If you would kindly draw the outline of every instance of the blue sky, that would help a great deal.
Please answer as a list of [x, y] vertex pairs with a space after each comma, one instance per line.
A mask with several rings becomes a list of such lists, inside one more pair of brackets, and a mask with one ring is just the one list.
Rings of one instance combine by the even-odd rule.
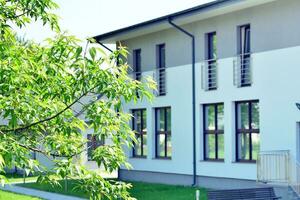
[[[67, 30], [70, 34], [75, 35], [81, 39], [107, 32], [134, 24], [171, 13], [212, 1], [213, 0], [136, 0], [55, 0], [60, 7], [56, 12], [61, 18], [60, 23], [63, 30]], [[34, 23], [25, 30], [19, 31], [19, 35], [23, 35], [28, 39], [33, 39], [37, 41], [41, 41], [47, 37], [51, 36], [50, 30], [46, 27], [44, 27], [39, 23]]]

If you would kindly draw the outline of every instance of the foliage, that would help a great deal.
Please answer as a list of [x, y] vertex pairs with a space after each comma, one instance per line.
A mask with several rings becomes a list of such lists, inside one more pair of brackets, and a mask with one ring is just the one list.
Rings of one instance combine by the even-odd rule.
[[[148, 200], [170, 200], [168, 199], [177, 200], [188, 200], [196, 198], [196, 190], [200, 190], [200, 200], [207, 200], [207, 193], [206, 189], [202, 188], [198, 188], [187, 186], [179, 186], [173, 185], [157, 184], [138, 182], [130, 182], [133, 186], [129, 191], [131, 195], [137, 199]], [[85, 198], [89, 196], [83, 190], [74, 190], [78, 184], [76, 183], [81, 182], [80, 180], [71, 180], [69, 186], [68, 190], [67, 192], [61, 188], [57, 187], [53, 188], [48, 184], [28, 183], [24, 184], [20, 184], [19, 186], [28, 188], [32, 188], [45, 191], [55, 192], [63, 194], [75, 196]]]
[[[98, 164], [103, 166], [109, 171], [115, 170], [122, 165], [129, 166], [122, 150], [123, 145], [130, 146], [134, 135], [127, 123], [131, 116], [122, 111], [122, 102], [138, 101], [137, 90], [140, 98], [153, 98], [150, 91], [156, 87], [151, 79], [143, 82], [136, 81], [127, 76], [128, 65], [119, 58], [126, 57], [127, 51], [122, 47], [118, 50], [108, 55], [95, 44], [89, 50], [84, 52], [82, 47], [78, 44], [79, 40], [72, 36], [68, 36], [60, 31], [56, 16], [49, 12], [58, 6], [51, 0], [0, 0], [0, 113], [1, 117], [0, 132], [0, 171], [4, 172], [6, 168], [18, 167], [25, 170], [26, 174], [33, 172], [40, 172], [39, 182], [50, 182], [54, 184], [60, 184], [48, 174], [48, 169], [32, 158], [31, 153], [36, 152], [44, 155], [54, 162], [54, 169], [57, 175], [64, 179], [71, 177], [78, 176], [83, 179], [84, 189], [90, 193], [92, 199], [100, 199], [104, 196], [110, 199], [122, 198], [130, 199], [127, 189], [131, 186], [126, 184], [104, 180], [101, 176], [88, 170], [78, 162], [78, 156], [87, 149], [87, 141], [82, 136], [82, 132], [88, 128], [93, 128], [95, 136], [99, 139], [111, 138], [114, 144], [103, 146], [95, 150], [94, 159]], [[22, 28], [32, 21], [40, 20], [45, 24], [49, 24], [57, 34], [54, 38], [47, 39], [44, 43], [38, 44], [32, 41], [25, 41], [18, 38], [12, 27], [16, 26]], [[79, 112], [74, 112], [74, 107], [81, 104], [85, 98], [90, 98], [89, 103], [82, 105]], [[0, 176], [2, 184], [5, 180], [5, 176]], [[120, 65], [116, 65], [117, 61]]]

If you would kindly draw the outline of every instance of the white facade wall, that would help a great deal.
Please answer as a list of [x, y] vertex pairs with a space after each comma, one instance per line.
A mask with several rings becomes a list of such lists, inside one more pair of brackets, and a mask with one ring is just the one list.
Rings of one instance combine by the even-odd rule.
[[[299, 88], [300, 84], [298, 60], [300, 53], [300, 34], [296, 35], [300, 30], [294, 20], [299, 15], [300, 2], [296, 0], [279, 1], [210, 19], [183, 26], [196, 36], [196, 118], [197, 175], [202, 176], [231, 178], [256, 180], [256, 163], [243, 163], [235, 162], [235, 102], [243, 100], [259, 100], [260, 114], [260, 151], [283, 150], [290, 150], [293, 158], [299, 157], [300, 150], [297, 154], [297, 122], [300, 122], [300, 112], [294, 104], [300, 100]], [[166, 43], [167, 83], [167, 96], [158, 97], [152, 102], [143, 101], [136, 104], [126, 104], [124, 109], [130, 113], [130, 109], [147, 108], [148, 155], [146, 159], [132, 158], [131, 148], [126, 150], [130, 162], [135, 170], [140, 171], [157, 172], [192, 175], [193, 166], [192, 131], [192, 76], [190, 39], [174, 29], [172, 29], [121, 42], [131, 50], [142, 48], [142, 62], [143, 76], [152, 76], [155, 68], [155, 44]], [[203, 117], [202, 104], [217, 103], [224, 103], [224, 110], [225, 162], [213, 162], [203, 161]], [[237, 26], [248, 23], [251, 25], [251, 43], [252, 55], [253, 83], [251, 87], [237, 88], [233, 83], [233, 63], [236, 58], [236, 35]], [[201, 87], [201, 68], [204, 58], [204, 34], [211, 31], [217, 31], [218, 45], [218, 89], [214, 91], [204, 91]], [[171, 106], [172, 160], [155, 159], [155, 124], [154, 108]], [[128, 62], [132, 63], [130, 55]]]
[[[232, 178], [247, 179], [256, 179], [256, 163], [243, 163], [235, 162], [235, 111], [234, 102], [244, 100], [259, 100], [260, 112], [260, 138], [262, 151], [281, 150], [290, 150], [293, 157], [296, 157], [296, 144], [297, 132], [296, 123], [300, 121], [300, 111], [296, 108], [295, 104], [300, 98], [300, 93], [297, 92], [300, 81], [299, 77], [300, 69], [296, 64], [298, 59], [297, 55], [300, 55], [300, 46], [296, 47], [252, 54], [253, 79], [253, 83], [251, 87], [237, 88], [233, 83], [233, 62], [237, 57], [226, 58], [218, 60], [218, 66], [219, 88], [215, 91], [204, 91], [201, 87], [200, 79], [201, 73], [201, 63], [196, 63], [196, 117], [197, 175]], [[126, 109], [129, 113], [131, 109], [146, 108], [147, 112], [148, 155], [147, 159], [137, 158], [132, 158], [132, 154], [131, 149], [127, 149], [127, 154], [134, 170], [183, 174], [192, 174], [192, 98], [191, 65], [185, 65], [169, 68], [167, 70], [167, 96], [158, 97], [151, 103], [145, 101], [134, 104], [130, 104], [126, 105]], [[203, 140], [202, 105], [210, 103], [220, 103], [224, 103], [224, 110], [225, 162], [219, 162], [203, 161]], [[172, 160], [163, 160], [155, 158], [155, 123], [154, 108], [171, 106], [171, 114], [172, 148]], [[143, 73], [143, 76], [153, 76], [153, 71]]]

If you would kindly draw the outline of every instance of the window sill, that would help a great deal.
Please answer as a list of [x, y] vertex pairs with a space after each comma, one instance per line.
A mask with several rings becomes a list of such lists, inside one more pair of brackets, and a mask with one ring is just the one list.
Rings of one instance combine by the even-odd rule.
[[257, 163], [256, 160], [236, 160], [238, 161], [234, 161], [231, 163], [240, 164], [256, 164]]
[[205, 160], [200, 160], [200, 162], [214, 163], [225, 163], [224, 159], [218, 159], [220, 160], [214, 159], [216, 160], [212, 159], [207, 159]]
[[172, 158], [170, 157], [157, 157], [153, 158], [153, 160], [172, 160]]
[[130, 159], [147, 159], [147, 157], [145, 156], [134, 156], [130, 157]]

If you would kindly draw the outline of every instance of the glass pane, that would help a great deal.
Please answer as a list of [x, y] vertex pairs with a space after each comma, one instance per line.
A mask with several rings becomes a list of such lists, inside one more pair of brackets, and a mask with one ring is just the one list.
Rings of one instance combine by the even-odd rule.
[[252, 160], [257, 160], [257, 157], [259, 153], [260, 149], [260, 135], [256, 133], [252, 133], [252, 137], [251, 135], [252, 139]]
[[213, 159], [217, 158], [215, 156], [215, 134], [206, 134], [206, 159]]
[[248, 160], [250, 159], [250, 155], [249, 138], [249, 134], [238, 134], [238, 159], [244, 160]]
[[136, 139], [137, 141], [134, 146], [134, 156], [141, 156], [141, 139], [140, 135], [136, 134]]
[[172, 148], [171, 139], [171, 135], [168, 135], [167, 138], [167, 157], [171, 157], [172, 155]]
[[143, 156], [146, 156], [147, 154], [147, 136], [145, 133], [143, 136]]
[[167, 131], [171, 131], [171, 109], [169, 108], [166, 109], [167, 113]]
[[147, 130], [147, 113], [145, 108], [144, 110], [142, 110], [143, 124], [143, 131], [146, 132]]
[[249, 129], [249, 115], [248, 111], [249, 105], [248, 103], [239, 103], [238, 106], [238, 128], [241, 129]]
[[224, 159], [224, 134], [219, 134], [217, 135], [218, 139], [218, 159]]
[[134, 124], [132, 125], [134, 125], [133, 129], [138, 132], [142, 131], [141, 130], [141, 115], [140, 110], [135, 110], [133, 113], [134, 120]]
[[165, 110], [163, 109], [157, 109], [157, 130], [161, 131], [165, 131]]
[[205, 117], [206, 123], [205, 121], [206, 130], [215, 130], [215, 112], [214, 105], [208, 105], [210, 106], [205, 106]]
[[256, 103], [252, 103], [252, 124], [251, 122], [252, 129], [259, 129], [259, 105], [256, 101]]
[[208, 58], [206, 59], [216, 59], [217, 55], [217, 50], [216, 46], [217, 42], [216, 33], [209, 33], [208, 36]]
[[218, 120], [217, 122], [218, 130], [224, 130], [224, 105], [218, 105], [218, 117], [217, 121]]
[[165, 136], [164, 134], [161, 134], [157, 135], [157, 155], [160, 157], [164, 157], [165, 155]]

